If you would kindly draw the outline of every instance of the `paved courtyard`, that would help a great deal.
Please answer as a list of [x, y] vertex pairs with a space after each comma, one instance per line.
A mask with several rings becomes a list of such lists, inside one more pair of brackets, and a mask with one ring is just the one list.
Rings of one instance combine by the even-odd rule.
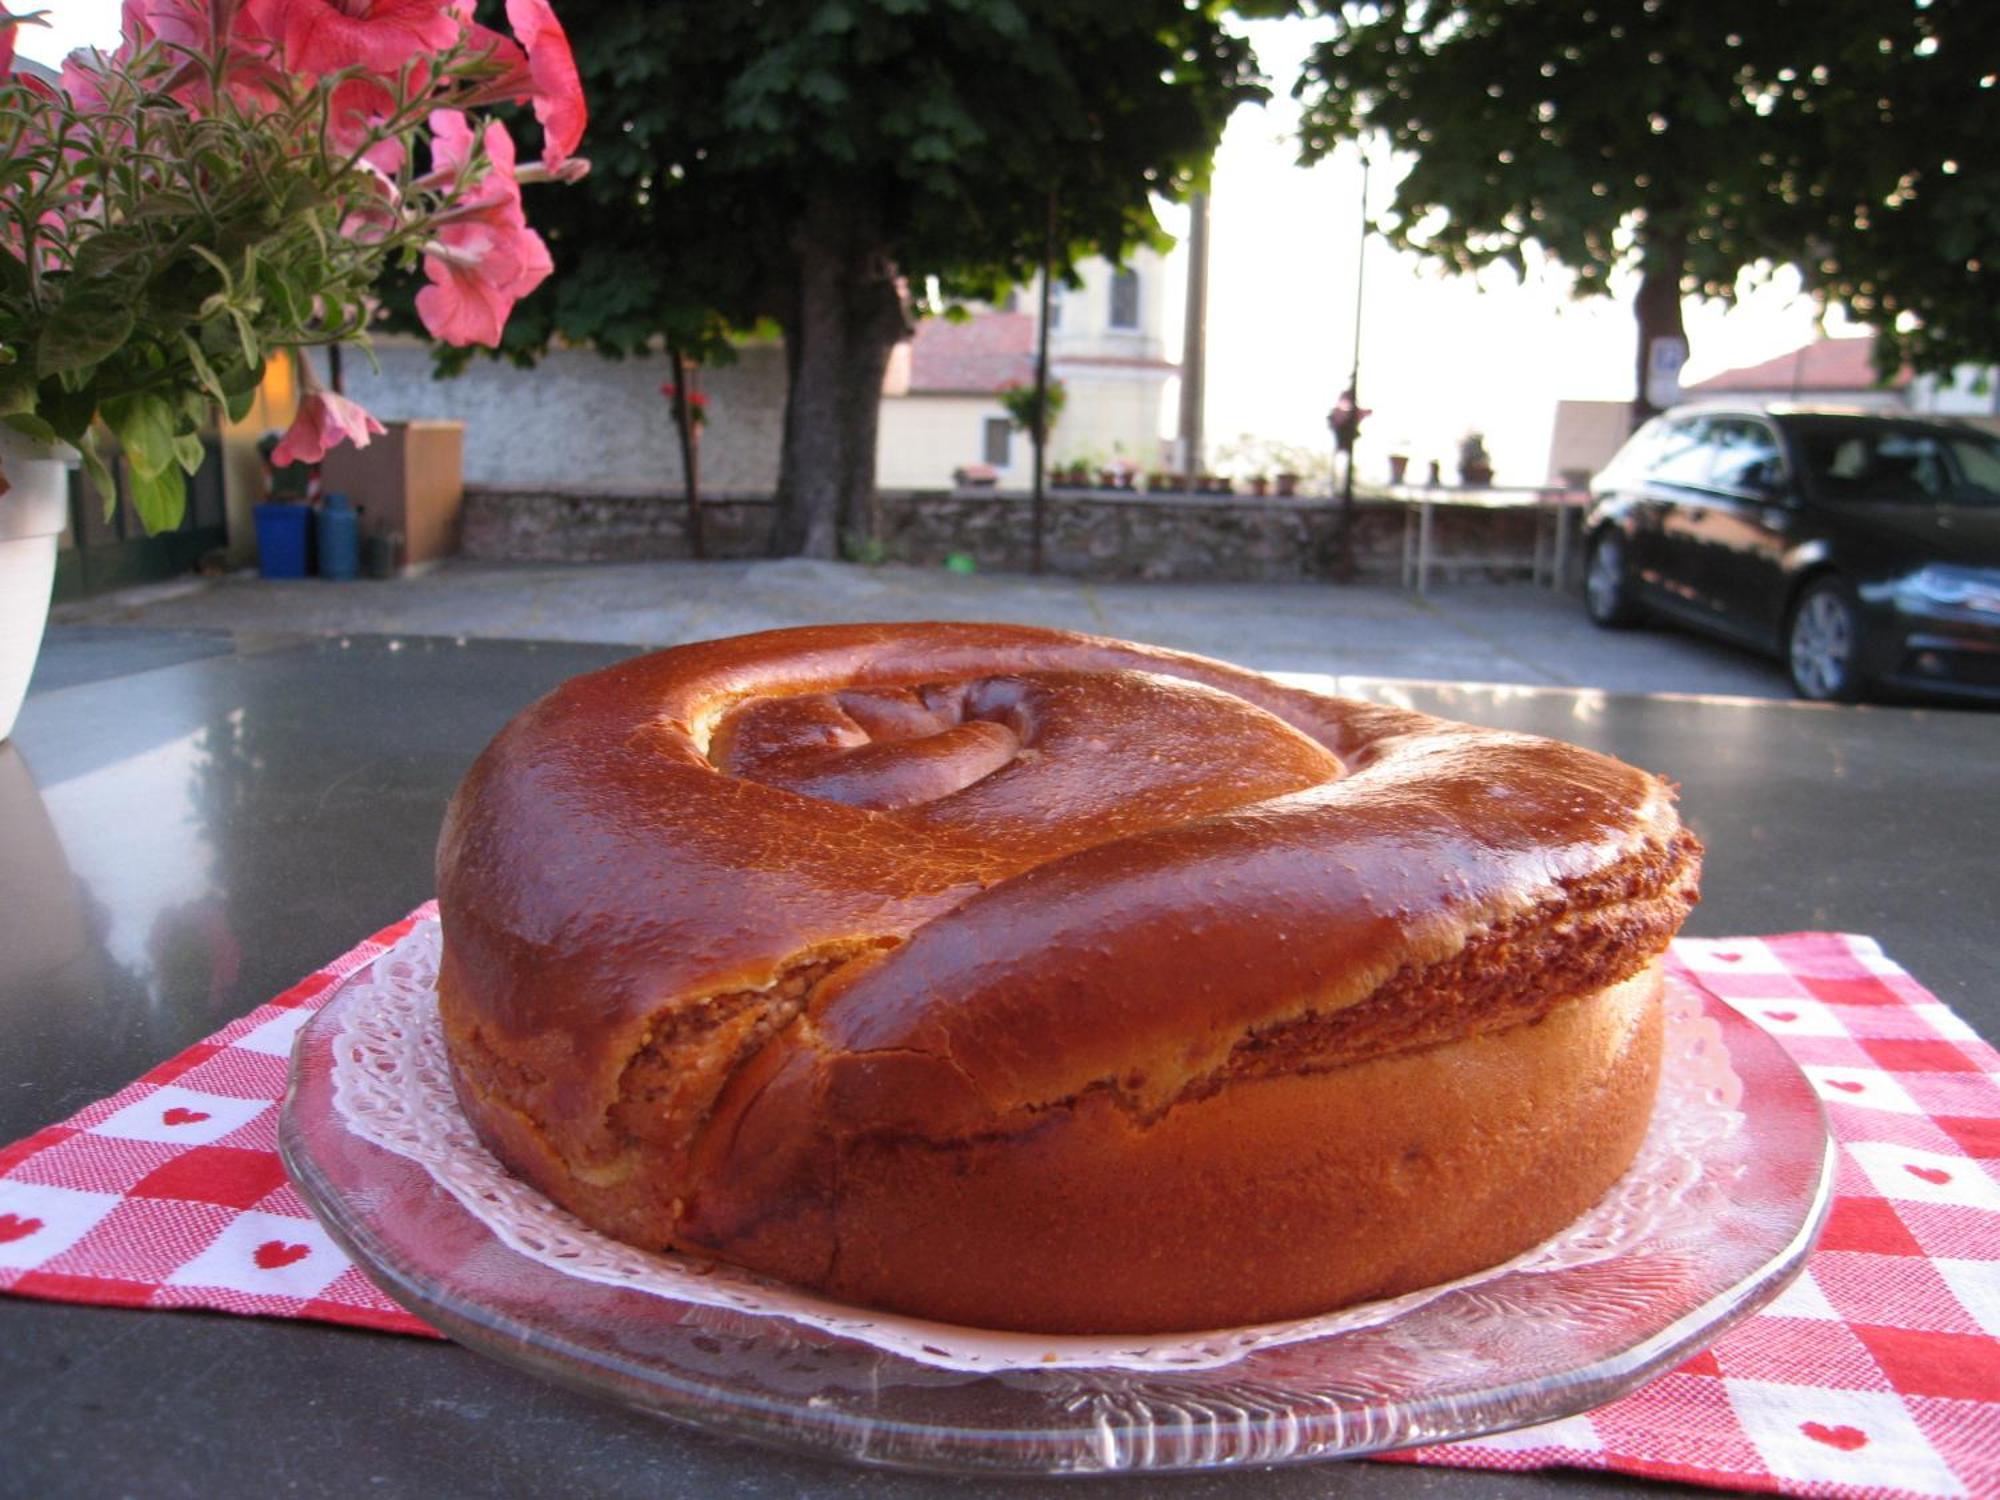
[[874, 568], [794, 559], [781, 561], [544, 566], [450, 565], [423, 576], [384, 582], [266, 581], [250, 577], [184, 581], [57, 607], [37, 687], [44, 690], [132, 668], [135, 650], [170, 660], [221, 648], [221, 636], [365, 633], [586, 641], [656, 646], [781, 626], [826, 621], [961, 619], [1031, 623], [1100, 633], [1213, 655], [1263, 670], [1644, 692], [1789, 697], [1789, 686], [1776, 663], [1668, 631], [1602, 632], [1587, 623], [1578, 600], [1521, 583], [1440, 585], [1425, 600], [1386, 585], [1145, 584], [951, 573], [896, 566]]

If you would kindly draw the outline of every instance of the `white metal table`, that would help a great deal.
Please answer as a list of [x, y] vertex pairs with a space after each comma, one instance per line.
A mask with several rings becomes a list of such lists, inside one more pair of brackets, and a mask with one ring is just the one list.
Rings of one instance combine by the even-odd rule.
[[[1576, 520], [1588, 498], [1584, 492], [1566, 487], [1494, 487], [1474, 489], [1398, 485], [1385, 492], [1384, 498], [1406, 506], [1402, 556], [1402, 587], [1426, 594], [1433, 569], [1466, 566], [1526, 569], [1536, 583], [1556, 590], [1567, 586]], [[1439, 507], [1493, 510], [1530, 510], [1535, 515], [1536, 529], [1530, 553], [1490, 551], [1439, 556], [1436, 550], [1434, 516]]]

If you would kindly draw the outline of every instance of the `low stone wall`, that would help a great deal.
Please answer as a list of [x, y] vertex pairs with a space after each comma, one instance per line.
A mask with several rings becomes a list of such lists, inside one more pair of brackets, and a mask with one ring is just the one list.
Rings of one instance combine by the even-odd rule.
[[[1339, 508], [1327, 500], [1234, 499], [1060, 491], [1047, 498], [1044, 553], [1047, 570], [1063, 575], [1118, 579], [1278, 582], [1330, 578], [1337, 564]], [[473, 487], [466, 495], [463, 551], [479, 561], [640, 561], [689, 557], [685, 506], [680, 496]], [[917, 565], [941, 565], [953, 553], [970, 557], [982, 571], [1026, 572], [1032, 560], [1032, 505], [1024, 495], [960, 492], [886, 492], [880, 497], [886, 559]], [[1533, 551], [1536, 519], [1530, 510], [1439, 509], [1435, 512], [1434, 550], [1437, 557], [1527, 558]], [[711, 559], [767, 556], [775, 509], [768, 496], [724, 494], [702, 502], [703, 532]], [[1354, 553], [1358, 578], [1393, 582], [1399, 575], [1408, 506], [1365, 500], [1356, 505]]]

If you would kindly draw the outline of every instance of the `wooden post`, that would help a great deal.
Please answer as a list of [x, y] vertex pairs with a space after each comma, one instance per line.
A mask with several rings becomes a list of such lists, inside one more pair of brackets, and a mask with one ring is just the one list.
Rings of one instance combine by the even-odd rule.
[[673, 412], [682, 457], [687, 514], [687, 528], [691, 557], [704, 561], [706, 554], [699, 495], [699, 430], [690, 401], [690, 387], [694, 362], [670, 341], [668, 347], [674, 378]]
[[1045, 569], [1044, 541], [1046, 520], [1045, 471], [1045, 447], [1049, 377], [1048, 343], [1052, 277], [1057, 221], [1057, 196], [1052, 188], [1048, 196], [1040, 282], [1033, 414], [1030, 428], [1033, 450], [1031, 505], [1032, 544], [1031, 549], [1031, 570], [1038, 575]]

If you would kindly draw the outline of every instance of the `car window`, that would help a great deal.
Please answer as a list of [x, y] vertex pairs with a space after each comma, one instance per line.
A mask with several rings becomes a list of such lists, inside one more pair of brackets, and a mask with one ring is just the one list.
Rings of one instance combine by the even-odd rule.
[[1781, 460], [1775, 434], [1761, 422], [1746, 418], [1718, 418], [1712, 423], [1710, 441], [1714, 454], [1708, 482], [1718, 488], [1743, 491], [1769, 490], [1780, 473]]
[[1709, 442], [1712, 418], [1698, 417], [1678, 420], [1667, 425], [1658, 447], [1647, 466], [1648, 478], [1661, 483], [1699, 485], [1707, 482], [1713, 455]]
[[2000, 440], [1970, 433], [1954, 438], [1947, 447], [1956, 467], [1958, 483], [1954, 498], [1961, 504], [2000, 505]]
[[[1984, 462], [1996, 496], [2000, 496], [2000, 461], [1976, 451], [1981, 444], [1970, 434], [1962, 436], [1946, 428], [1885, 419], [1827, 417], [1804, 420], [1796, 427], [1798, 451], [1815, 492], [1829, 500], [1924, 504], [1947, 503], [1969, 482], [1969, 466]], [[1953, 451], [1962, 444], [1969, 450], [1963, 459]]]
[[1628, 483], [1643, 477], [1669, 430], [1670, 424], [1664, 417], [1655, 416], [1638, 428], [1594, 477], [1600, 485]]

